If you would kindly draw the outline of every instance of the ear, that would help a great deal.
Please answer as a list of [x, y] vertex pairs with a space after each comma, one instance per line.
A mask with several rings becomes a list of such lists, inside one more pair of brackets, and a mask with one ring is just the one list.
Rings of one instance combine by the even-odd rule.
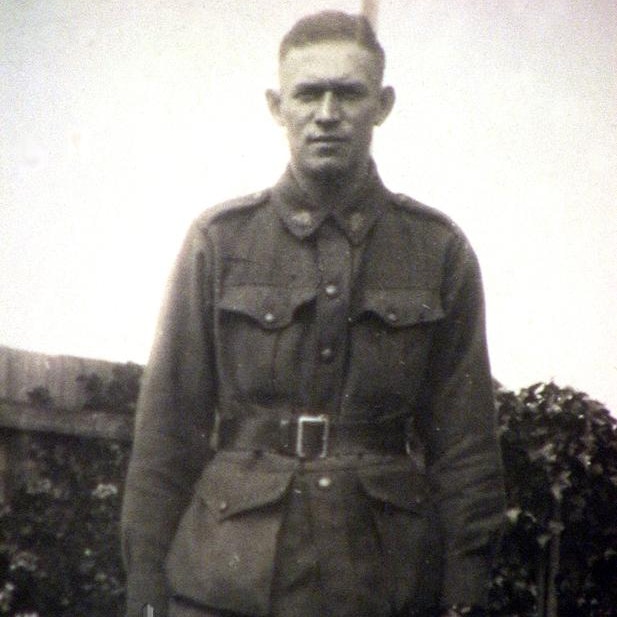
[[281, 112], [281, 97], [280, 92], [272, 89], [268, 89], [265, 94], [269, 110], [272, 116], [278, 124], [282, 126], [284, 124], [282, 119]]
[[394, 88], [390, 86], [385, 86], [380, 93], [380, 108], [375, 120], [375, 125], [378, 126], [383, 123], [390, 113], [394, 105], [396, 97]]

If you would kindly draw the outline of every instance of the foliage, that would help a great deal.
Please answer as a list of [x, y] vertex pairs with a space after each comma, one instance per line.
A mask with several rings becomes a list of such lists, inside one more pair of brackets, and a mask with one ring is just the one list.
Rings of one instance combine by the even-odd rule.
[[128, 445], [101, 440], [49, 435], [35, 435], [26, 440], [28, 467], [25, 471], [22, 485], [14, 494], [9, 505], [0, 512], [0, 615], [34, 615], [42, 617], [108, 617], [121, 614], [123, 598], [123, 584], [118, 546], [118, 522], [122, 484], [128, 457]]
[[[517, 394], [502, 389], [496, 393], [508, 499], [506, 528], [493, 579], [493, 608], [496, 615], [534, 616], [537, 604], [542, 602], [553, 571], [560, 615], [571, 617], [606, 617], [616, 614], [617, 600], [617, 434], [616, 421], [602, 405], [580, 392], [550, 384], [535, 384]], [[558, 564], [554, 553], [551, 564], [550, 554], [557, 541], [559, 545]]]
[[41, 386], [37, 386], [27, 392], [28, 400], [30, 404], [36, 407], [49, 408], [53, 407], [53, 400], [49, 391], [47, 387]]
[[[547, 593], [553, 567], [561, 617], [605, 617], [616, 614], [617, 600], [617, 427], [607, 410], [583, 393], [551, 384], [536, 384], [516, 394], [500, 388], [496, 395], [508, 498], [506, 528], [494, 571], [491, 592], [491, 613], [496, 616], [536, 617]], [[14, 493], [10, 506], [0, 512], [0, 616], [67, 617], [111, 617], [121, 614], [123, 583], [119, 552], [118, 523], [122, 485], [129, 454], [129, 445], [94, 439], [46, 435], [27, 438], [27, 467], [21, 487]], [[90, 405], [115, 398], [125, 410], [134, 407], [140, 371], [130, 368], [107, 383], [85, 375], [83, 384], [90, 384]], [[559, 562], [555, 558], [556, 541], [560, 544]]]
[[126, 364], [117, 364], [112, 367], [112, 378], [106, 382], [96, 373], [80, 374], [77, 379], [84, 391], [86, 398], [84, 409], [106, 410], [129, 413], [134, 411], [138, 395], [143, 368], [139, 365], [130, 362]]

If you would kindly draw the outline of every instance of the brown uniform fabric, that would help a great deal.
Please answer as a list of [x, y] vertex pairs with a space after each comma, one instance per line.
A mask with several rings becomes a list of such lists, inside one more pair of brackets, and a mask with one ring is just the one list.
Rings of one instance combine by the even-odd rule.
[[[495, 432], [491, 380], [486, 349], [482, 287], [476, 258], [463, 235], [445, 216], [384, 188], [374, 169], [356, 195], [331, 213], [307, 202], [288, 171], [273, 189], [205, 213], [191, 228], [175, 267], [138, 406], [135, 439], [123, 506], [123, 548], [128, 571], [128, 614], [133, 617], [146, 601], [154, 606], [157, 617], [166, 615], [171, 595], [191, 605], [248, 615], [363, 615], [378, 617], [432, 605], [483, 604], [490, 554], [499, 530], [503, 500], [500, 458]], [[393, 454], [341, 455], [308, 463], [275, 452], [215, 450], [216, 425], [230, 418], [280, 417], [308, 412], [325, 413], [342, 422], [376, 422], [399, 417], [408, 435], [411, 455]]]

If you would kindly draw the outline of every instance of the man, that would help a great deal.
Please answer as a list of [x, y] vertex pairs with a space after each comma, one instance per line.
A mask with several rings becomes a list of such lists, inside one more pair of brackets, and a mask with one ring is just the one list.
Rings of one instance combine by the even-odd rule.
[[476, 260], [462, 233], [444, 216], [400, 195], [391, 194], [381, 183], [369, 153], [373, 128], [385, 120], [394, 104], [394, 90], [382, 86], [384, 53], [365, 18], [327, 11], [301, 20], [284, 38], [280, 50], [280, 90], [266, 93], [270, 111], [287, 133], [291, 155], [289, 168], [274, 188], [206, 212], [193, 224], [178, 259], [141, 394], [123, 512], [123, 540], [128, 572], [128, 615], [135, 617], [146, 602], [161, 616], [379, 617], [422, 614], [466, 614], [485, 605], [489, 561], [501, 520], [502, 488], [484, 324], [481, 282]]

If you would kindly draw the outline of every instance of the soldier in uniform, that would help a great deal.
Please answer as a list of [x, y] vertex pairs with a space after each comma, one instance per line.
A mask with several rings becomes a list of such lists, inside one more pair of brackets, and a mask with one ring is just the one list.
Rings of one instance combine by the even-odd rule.
[[328, 11], [299, 20], [280, 45], [280, 90], [266, 92], [272, 116], [288, 132], [290, 166], [274, 188], [207, 210], [190, 229], [175, 266], [138, 405], [135, 439], [123, 506], [123, 549], [128, 572], [128, 616], [136, 617], [148, 603], [157, 617], [257, 616], [280, 617], [378, 617], [467, 614], [484, 608], [490, 560], [501, 524], [503, 500], [501, 470], [486, 342], [482, 288], [477, 261], [463, 233], [444, 215], [383, 187], [370, 153], [372, 130], [386, 119], [394, 103], [394, 89], [382, 85], [385, 55], [366, 18]]

